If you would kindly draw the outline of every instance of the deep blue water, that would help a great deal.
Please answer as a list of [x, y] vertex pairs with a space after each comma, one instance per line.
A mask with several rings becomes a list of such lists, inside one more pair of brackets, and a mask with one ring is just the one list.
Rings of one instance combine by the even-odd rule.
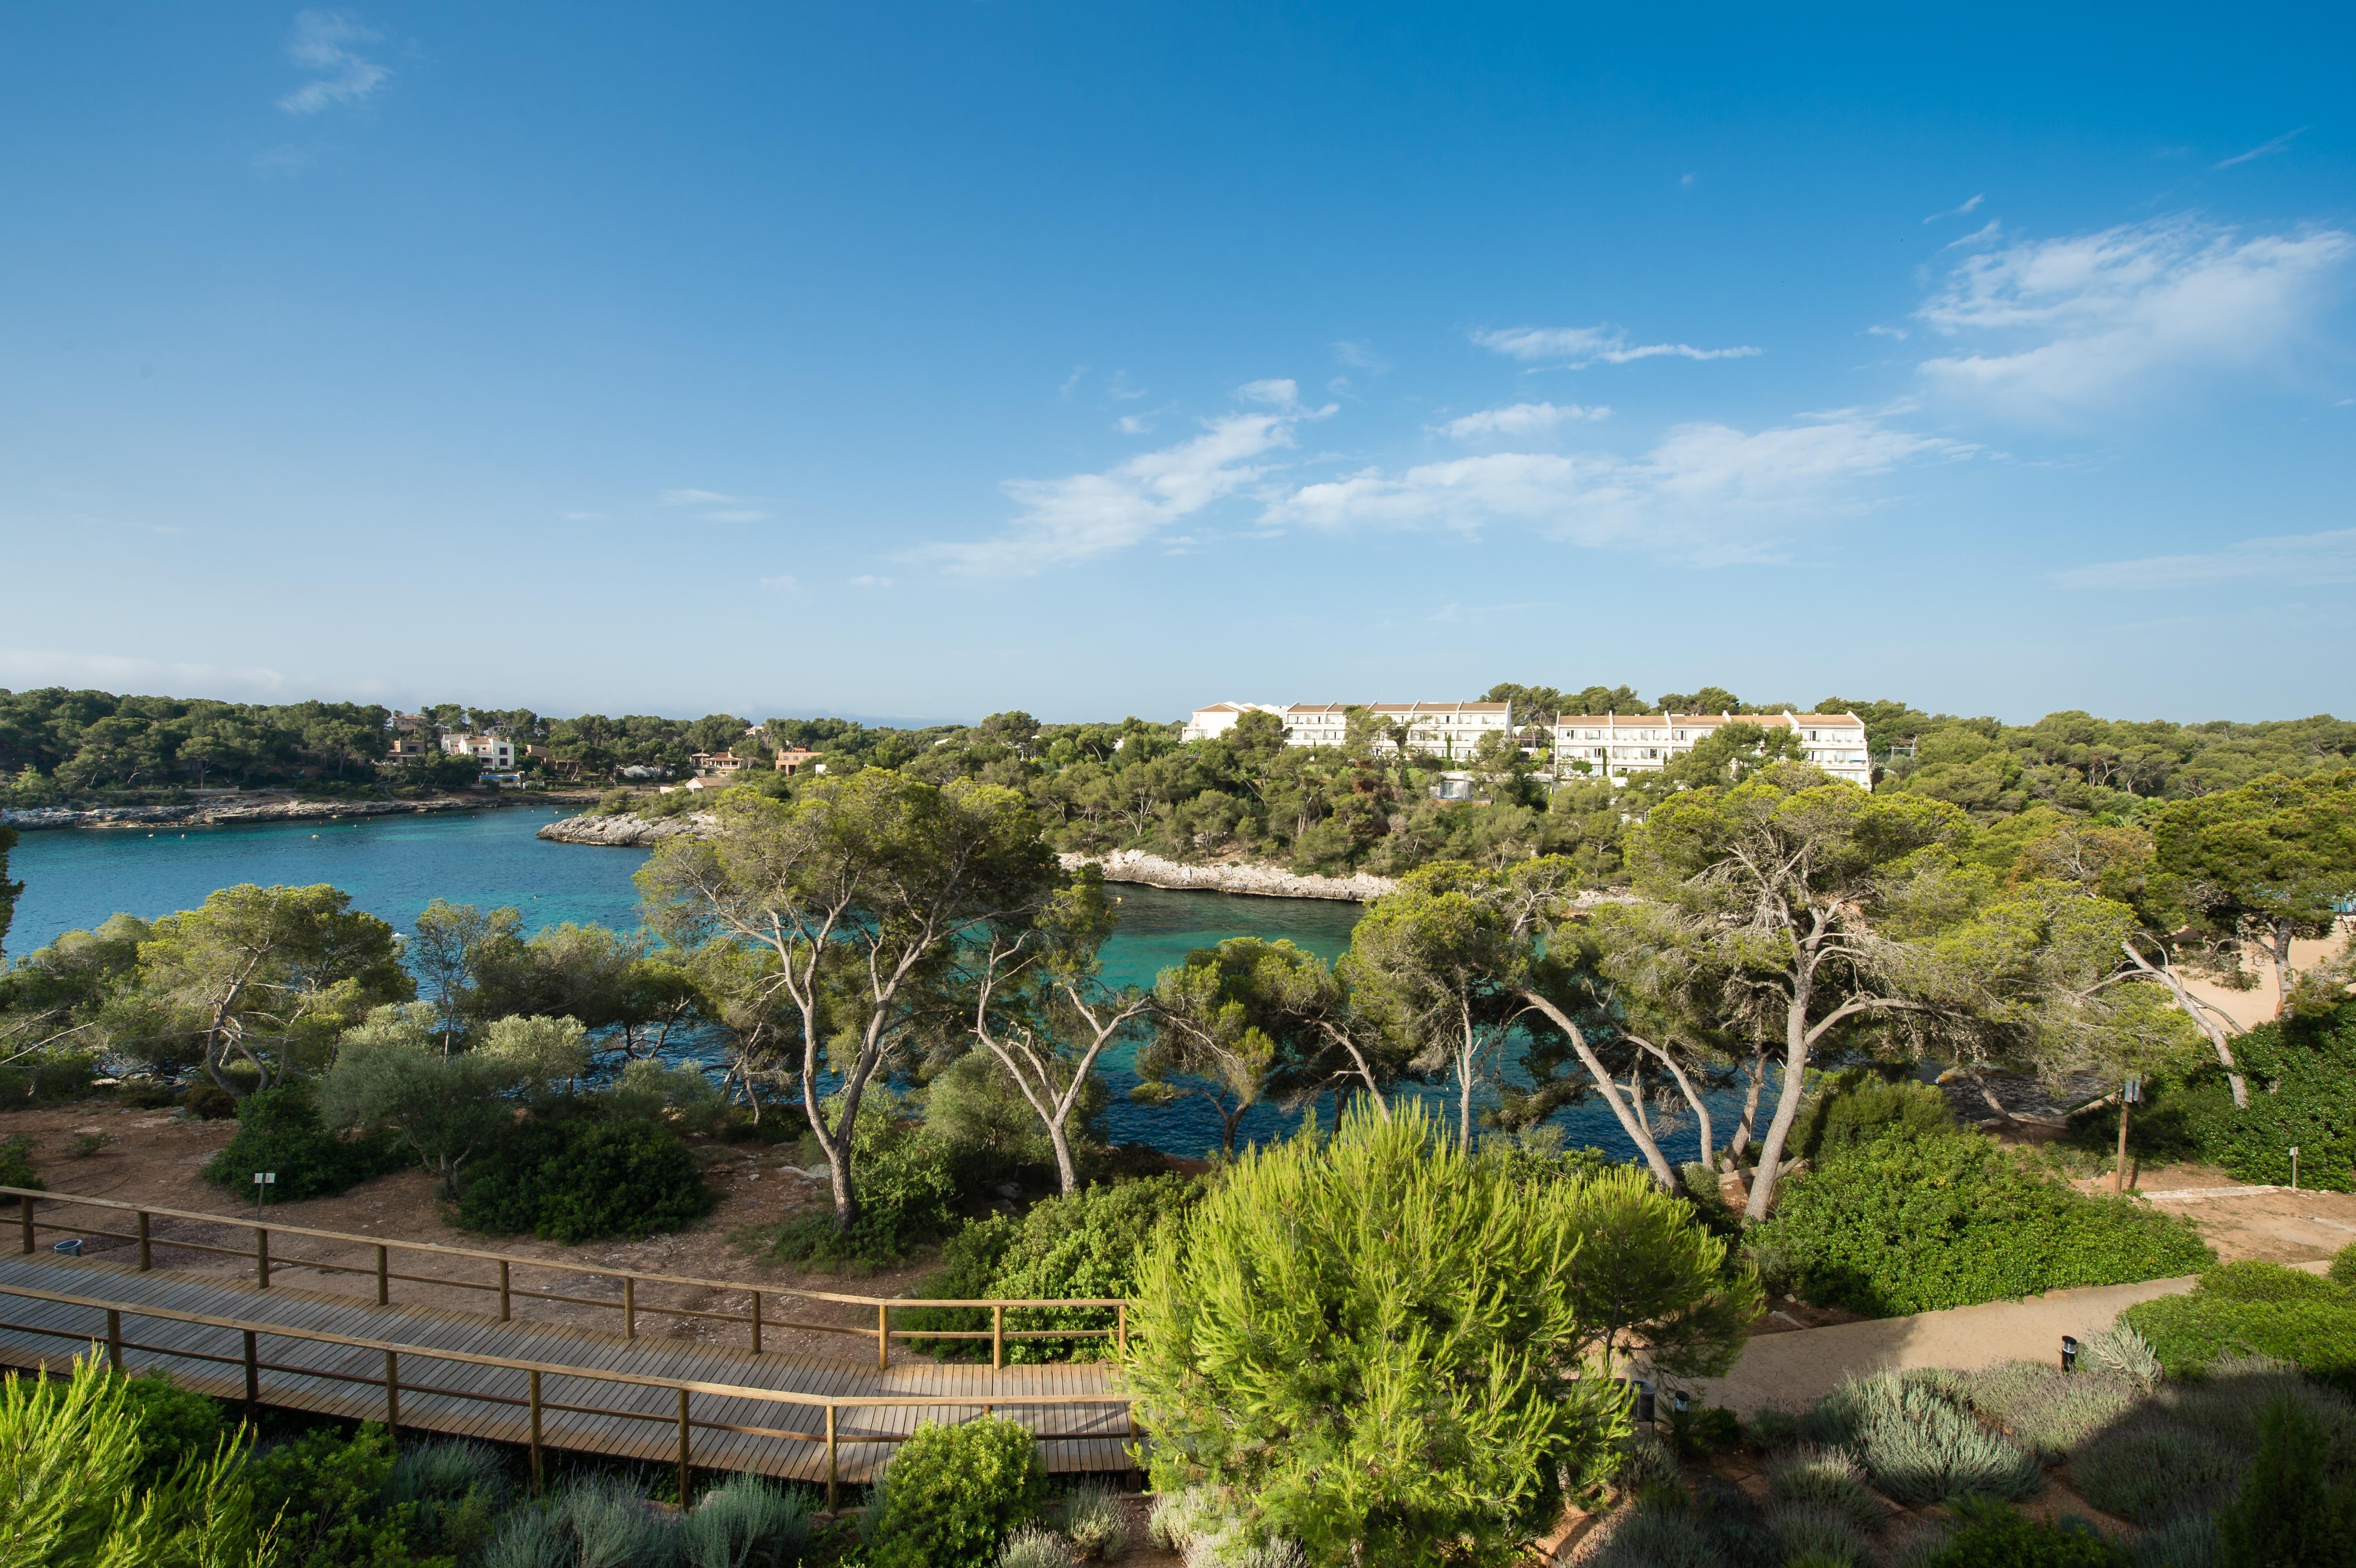
[[[215, 889], [244, 882], [277, 885], [336, 884], [361, 908], [405, 931], [431, 899], [520, 909], [528, 932], [569, 920], [629, 928], [638, 923], [633, 876], [647, 851], [548, 843], [533, 836], [557, 811], [517, 805], [457, 816], [381, 817], [178, 830], [35, 831], [23, 834], [12, 859], [12, 876], [26, 885], [9, 936], [9, 951], [21, 956], [69, 930], [90, 928], [118, 911], [150, 919], [198, 904]], [[1117, 887], [1122, 924], [1102, 954], [1105, 975], [1113, 983], [1144, 985], [1189, 951], [1233, 935], [1287, 938], [1331, 961], [1345, 949], [1360, 910], [1353, 903], [1260, 898]], [[1217, 1142], [1217, 1117], [1198, 1100], [1156, 1107], [1129, 1101], [1130, 1051], [1109, 1052], [1102, 1071], [1112, 1099], [1108, 1129], [1115, 1141], [1141, 1141], [1176, 1154], [1198, 1155]], [[1606, 1107], [1580, 1104], [1558, 1115], [1569, 1141], [1632, 1157], [1634, 1150]], [[1260, 1105], [1243, 1123], [1246, 1138], [1280, 1136], [1293, 1119]], [[1692, 1158], [1697, 1146], [1690, 1131], [1663, 1141], [1673, 1158]]]

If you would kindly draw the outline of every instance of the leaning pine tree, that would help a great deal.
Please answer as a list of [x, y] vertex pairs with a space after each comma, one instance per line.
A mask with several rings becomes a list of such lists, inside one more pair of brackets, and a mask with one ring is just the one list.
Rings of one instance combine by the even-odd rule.
[[1625, 1394], [1610, 1381], [1616, 1354], [1640, 1341], [1661, 1370], [1700, 1375], [1725, 1370], [1761, 1303], [1755, 1276], [1730, 1265], [1724, 1245], [1633, 1169], [1577, 1180], [1467, 1150], [1411, 1102], [1383, 1116], [1354, 1106], [1329, 1142], [1310, 1134], [1246, 1155], [1180, 1227], [1166, 1227], [1141, 1267], [1124, 1372], [1153, 1441], [1153, 1479], [1162, 1491], [1205, 1487], [1248, 1537], [1294, 1541], [1313, 1563], [1360, 1565], [1505, 1564], [1558, 1513], [1565, 1488], [1599, 1475], [1628, 1425]]

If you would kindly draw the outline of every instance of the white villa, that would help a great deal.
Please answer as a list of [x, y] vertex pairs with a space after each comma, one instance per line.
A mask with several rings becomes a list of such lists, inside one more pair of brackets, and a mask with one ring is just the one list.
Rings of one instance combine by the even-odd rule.
[[513, 741], [504, 735], [449, 733], [440, 736], [440, 746], [444, 752], [455, 755], [470, 755], [481, 762], [487, 772], [511, 773], [515, 770], [517, 754]]
[[[1856, 714], [1783, 714], [1561, 715], [1550, 726], [1557, 776], [1574, 772], [1571, 763], [1585, 762], [1590, 772], [1623, 778], [1632, 773], [1659, 769], [1729, 722], [1743, 722], [1796, 731], [1809, 762], [1833, 777], [1870, 788], [1870, 770], [1864, 723]], [[1285, 723], [1288, 744], [1299, 746], [1339, 745], [1344, 741], [1351, 708], [1363, 707], [1386, 731], [1405, 726], [1409, 750], [1452, 761], [1470, 758], [1483, 734], [1515, 731], [1508, 703], [1266, 704], [1223, 702], [1194, 710], [1181, 734], [1187, 741], [1223, 735], [1248, 711], [1275, 712]], [[1391, 750], [1387, 736], [1376, 741], [1377, 751]]]
[[1564, 715], [1552, 725], [1557, 773], [1569, 772], [1571, 762], [1587, 761], [1591, 771], [1623, 777], [1633, 772], [1657, 770], [1726, 724], [1738, 722], [1797, 731], [1809, 762], [1835, 778], [1870, 788], [1870, 773], [1864, 722], [1855, 714], [1786, 714]]

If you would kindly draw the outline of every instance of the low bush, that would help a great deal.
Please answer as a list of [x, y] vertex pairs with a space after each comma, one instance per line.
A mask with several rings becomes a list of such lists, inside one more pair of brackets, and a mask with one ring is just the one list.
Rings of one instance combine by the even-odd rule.
[[461, 1440], [411, 1445], [397, 1459], [385, 1481], [384, 1499], [391, 1508], [407, 1509], [414, 1550], [420, 1555], [470, 1562], [490, 1540], [514, 1488], [500, 1454], [485, 1444]]
[[2345, 1287], [2356, 1289], [2356, 1243], [2351, 1243], [2336, 1253], [2330, 1264], [2328, 1275], [2329, 1280]]
[[2299, 1402], [2284, 1399], [2270, 1405], [2264, 1419], [2254, 1462], [2237, 1496], [2215, 1515], [2219, 1555], [2226, 1563], [2283, 1568], [2341, 1568], [2356, 1562], [2356, 1479], [2334, 1484], [2328, 1474], [2331, 1456], [2329, 1435]]
[[1808, 1299], [1875, 1316], [1899, 1316], [2081, 1285], [2130, 1282], [2190, 1273], [2214, 1260], [2190, 1222], [2119, 1199], [2088, 1197], [2034, 1169], [1976, 1132], [1916, 1136], [1892, 1132], [1833, 1155], [1786, 1186], [1772, 1218], [1758, 1231], [1754, 1244], [1789, 1259], [1797, 1292]]
[[2215, 1522], [2211, 1515], [2196, 1511], [2185, 1514], [2144, 1532], [2129, 1548], [2130, 1561], [2138, 1568], [2213, 1568], [2217, 1562], [2218, 1542]]
[[1012, 1534], [996, 1558], [995, 1568], [1071, 1568], [1072, 1555], [1063, 1540], [1053, 1532], [1034, 1527], [1025, 1527]]
[[1046, 1475], [1030, 1430], [1006, 1418], [991, 1416], [951, 1425], [925, 1422], [899, 1448], [888, 1465], [883, 1499], [872, 1525], [869, 1568], [990, 1568], [1011, 1532], [1040, 1516], [1047, 1500]]
[[1939, 1552], [1926, 1559], [1926, 1568], [2126, 1568], [2127, 1555], [2083, 1520], [2065, 1517], [2058, 1522], [2029, 1519], [2008, 1508], [1984, 1502], [1958, 1507], [1960, 1526]]
[[2161, 1523], [2188, 1509], [2208, 1509], [2223, 1499], [2244, 1469], [2246, 1456], [2217, 1438], [2171, 1421], [2136, 1421], [2095, 1435], [2072, 1458], [2071, 1472], [2078, 1491], [2093, 1506], [2122, 1519], [2146, 1525]]
[[282, 1568], [375, 1568], [380, 1564], [405, 1563], [412, 1555], [411, 1531], [415, 1504], [388, 1504], [385, 1494], [395, 1460], [390, 1440], [381, 1426], [365, 1425], [348, 1439], [332, 1429], [317, 1429], [258, 1453], [250, 1466], [257, 1508], [264, 1518], [276, 1516]]
[[2277, 1264], [2251, 1261], [2208, 1271], [2190, 1294], [2161, 1297], [2129, 1307], [2119, 1319], [2147, 1339], [2169, 1375], [2197, 1374], [2223, 1358], [2256, 1355], [2295, 1363], [2314, 1378], [2356, 1393], [2356, 1290]]
[[541, 1506], [519, 1509], [509, 1514], [481, 1558], [481, 1568], [674, 1568], [680, 1561], [679, 1530], [672, 1518], [651, 1509], [644, 1488], [621, 1477], [595, 1476], [574, 1481]]
[[1064, 1532], [1072, 1544], [1074, 1556], [1083, 1561], [1119, 1559], [1129, 1548], [1129, 1536], [1126, 1517], [1110, 1491], [1101, 1487], [1083, 1486], [1066, 1496], [1064, 1509]]
[[667, 1125], [634, 1117], [601, 1115], [592, 1108], [565, 1106], [555, 1108], [525, 1121], [476, 1163], [458, 1206], [461, 1225], [489, 1233], [528, 1233], [563, 1244], [614, 1237], [640, 1240], [652, 1233], [680, 1230], [710, 1211], [716, 1200], [685, 1142]]
[[2048, 1462], [2059, 1461], [2089, 1437], [2124, 1416], [2145, 1392], [2143, 1386], [2128, 1375], [2087, 1365], [2082, 1349], [2082, 1371], [2066, 1374], [2055, 1364], [2012, 1361], [1970, 1373], [1966, 1379], [1967, 1398], [1975, 1410], [2002, 1424], [2016, 1440]]
[[686, 1568], [792, 1568], [800, 1562], [811, 1531], [809, 1501], [798, 1492], [788, 1491], [757, 1477], [739, 1473], [706, 1492], [680, 1525], [680, 1543]]
[[36, 1141], [24, 1136], [15, 1136], [0, 1141], [0, 1185], [47, 1191], [47, 1185], [37, 1174], [29, 1157]]
[[[1076, 1194], [1042, 1200], [1020, 1218], [999, 1215], [970, 1223], [944, 1248], [944, 1269], [920, 1285], [920, 1296], [951, 1299], [1125, 1298], [1137, 1290], [1139, 1262], [1162, 1224], [1179, 1224], [1203, 1194], [1203, 1182], [1172, 1173], [1141, 1180], [1097, 1185]], [[1020, 1340], [1007, 1346], [1008, 1360], [1025, 1362], [1099, 1359], [1110, 1349], [1103, 1339]], [[1106, 1309], [1035, 1309], [1008, 1314], [1008, 1328], [1032, 1331], [1068, 1328], [1104, 1329], [1113, 1322]], [[979, 1308], [922, 1308], [905, 1314], [911, 1332], [989, 1329], [990, 1313]], [[942, 1340], [940, 1353], [949, 1356], [987, 1356], [986, 1343]]]
[[235, 1117], [239, 1103], [238, 1097], [210, 1082], [198, 1082], [187, 1087], [179, 1095], [179, 1104], [189, 1115], [202, 1121], [228, 1120]]
[[1863, 1470], [1847, 1452], [1840, 1448], [1806, 1445], [1794, 1449], [1771, 1466], [1767, 1477], [1767, 1495], [1777, 1505], [1803, 1505], [1837, 1514], [1858, 1531], [1870, 1531], [1886, 1520], [1888, 1509], [1869, 1488]]
[[1679, 1455], [1704, 1457], [1731, 1450], [1740, 1445], [1744, 1437], [1740, 1418], [1735, 1412], [1725, 1407], [1693, 1404], [1682, 1410], [1672, 1407], [1667, 1415], [1670, 1443]]
[[100, 1074], [96, 1053], [67, 1048], [52, 1048], [19, 1057], [0, 1065], [0, 1104], [13, 1108], [81, 1100], [91, 1097], [93, 1080]]
[[1951, 1374], [1879, 1372], [1848, 1380], [1812, 1408], [1804, 1424], [1812, 1441], [1845, 1449], [1859, 1462], [1879, 1491], [1901, 1503], [1914, 1507], [1975, 1496], [2017, 1500], [2034, 1495], [2044, 1483], [2036, 1457], [1981, 1424], [1962, 1398], [1961, 1380]]
[[1873, 1557], [1870, 1541], [1856, 1523], [1842, 1511], [1804, 1503], [1793, 1503], [1775, 1506], [1767, 1512], [1766, 1528], [1780, 1562], [1787, 1563], [1802, 1559], [1826, 1565], [1838, 1564], [1846, 1568], [1867, 1568]]
[[203, 1179], [238, 1197], [251, 1196], [256, 1189], [252, 1179], [257, 1171], [276, 1172], [276, 1181], [261, 1189], [263, 1202], [284, 1202], [339, 1193], [361, 1182], [401, 1168], [406, 1161], [398, 1147], [381, 1136], [344, 1137], [325, 1129], [315, 1109], [309, 1085], [298, 1080], [247, 1095], [236, 1104], [237, 1134], [202, 1168]]
[[[1740, 1492], [1706, 1483], [1688, 1496], [1665, 1490], [1649, 1493], [1625, 1511], [1596, 1554], [1588, 1560], [1590, 1568], [1774, 1568], [1787, 1561], [1765, 1520]], [[1810, 1529], [1795, 1511], [1789, 1521], [1797, 1532]], [[1852, 1564], [1859, 1560], [1845, 1553], [1831, 1561]]]
[[151, 1371], [123, 1381], [123, 1409], [136, 1425], [139, 1438], [138, 1474], [144, 1485], [160, 1481], [187, 1461], [210, 1455], [232, 1431], [220, 1402], [176, 1384], [167, 1375]]
[[1788, 1140], [1791, 1153], [1815, 1162], [1893, 1133], [1907, 1136], [1934, 1136], [1958, 1130], [1944, 1095], [1935, 1087], [1915, 1082], [1889, 1082], [1868, 1069], [1858, 1067], [1828, 1079], [1804, 1101]]

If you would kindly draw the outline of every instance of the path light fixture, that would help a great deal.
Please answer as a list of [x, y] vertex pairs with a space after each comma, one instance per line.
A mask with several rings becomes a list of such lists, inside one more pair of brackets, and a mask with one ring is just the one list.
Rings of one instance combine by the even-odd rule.
[[2066, 1372], [2074, 1371], [2080, 1352], [2080, 1341], [2072, 1336], [2064, 1335], [2062, 1339], [2061, 1360], [2062, 1369]]
[[2298, 1189], [2298, 1177], [2297, 1170], [2299, 1152], [2298, 1147], [2293, 1145], [2288, 1150], [2291, 1165], [2291, 1176], [2290, 1186], [2292, 1190]]

